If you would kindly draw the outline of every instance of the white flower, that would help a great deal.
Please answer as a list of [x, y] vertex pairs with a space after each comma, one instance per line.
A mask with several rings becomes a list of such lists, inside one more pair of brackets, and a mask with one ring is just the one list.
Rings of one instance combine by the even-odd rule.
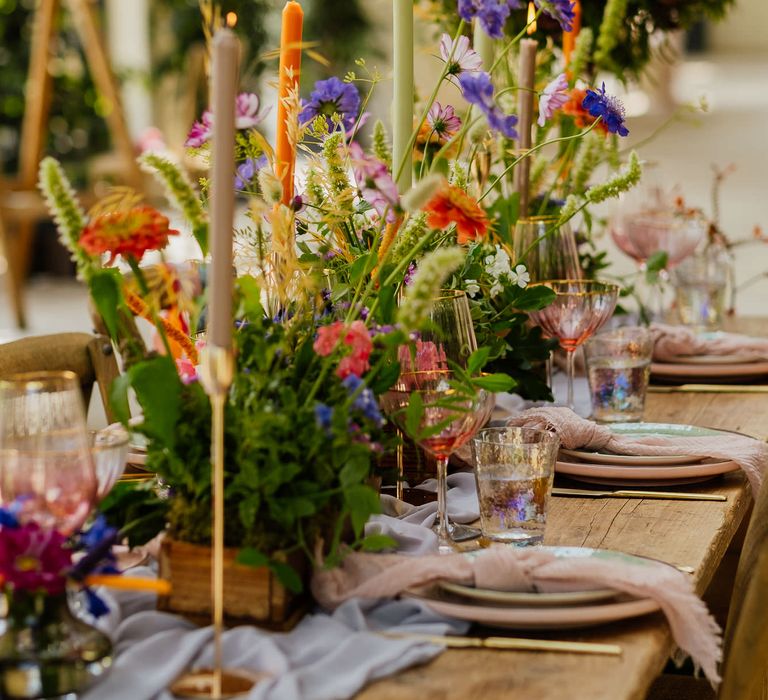
[[504, 290], [504, 286], [501, 282], [497, 281], [492, 285], [489, 291], [490, 297], [493, 298], [495, 297]]
[[485, 262], [486, 270], [494, 279], [498, 280], [501, 276], [511, 274], [511, 261], [509, 255], [498, 243], [495, 247], [496, 251], [494, 255], [490, 255], [485, 258]]
[[458, 75], [464, 72], [474, 72], [482, 70], [482, 59], [479, 54], [470, 47], [470, 42], [468, 37], [463, 35], [459, 36], [455, 45], [450, 36], [445, 32], [440, 39], [440, 53], [442, 60], [448, 63], [450, 56], [450, 61], [447, 71], [449, 75]]
[[464, 282], [465, 290], [468, 295], [473, 298], [480, 292], [480, 287], [477, 280], [471, 279], [466, 279]]
[[515, 281], [520, 288], [525, 288], [529, 284], [530, 280], [530, 275], [525, 266], [519, 263], [512, 274], [517, 278], [512, 282], [515, 283]]

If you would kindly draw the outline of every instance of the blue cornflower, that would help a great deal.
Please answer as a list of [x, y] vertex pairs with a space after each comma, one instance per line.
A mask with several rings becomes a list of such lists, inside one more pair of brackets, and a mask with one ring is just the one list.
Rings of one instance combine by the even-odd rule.
[[86, 606], [88, 611], [94, 618], [98, 618], [109, 613], [109, 608], [105, 603], [100, 596], [98, 596], [91, 588], [87, 587], [82, 588], [86, 598]]
[[14, 529], [18, 528], [20, 524], [17, 518], [12, 509], [0, 508], [0, 526], [9, 528]]
[[384, 421], [375, 396], [372, 390], [366, 387], [364, 381], [355, 375], [348, 375], [342, 382], [350, 395], [356, 395], [352, 405], [354, 409], [358, 410], [368, 419], [378, 425], [383, 425]]
[[346, 133], [352, 130], [358, 117], [360, 106], [360, 96], [356, 87], [350, 83], [345, 83], [336, 77], [332, 77], [327, 79], [316, 82], [309, 99], [303, 103], [303, 107], [299, 115], [299, 120], [302, 125], [309, 122], [319, 115], [325, 116], [329, 130], [333, 130], [335, 127], [331, 116], [338, 115]]
[[116, 566], [116, 561], [111, 548], [119, 541], [119, 532], [117, 528], [109, 526], [103, 515], [99, 515], [87, 531], [80, 533], [77, 543], [77, 547], [85, 551], [84, 556], [77, 561], [70, 571], [70, 577], [81, 582], [88, 575], [92, 573], [119, 573]]
[[459, 82], [464, 98], [470, 103], [479, 107], [486, 117], [491, 129], [511, 139], [516, 139], [518, 135], [514, 127], [517, 123], [517, 115], [505, 115], [494, 100], [494, 89], [490, 76], [487, 72], [477, 72], [475, 73], [464, 73], [459, 76]]
[[266, 166], [268, 162], [266, 156], [262, 154], [258, 159], [249, 157], [236, 169], [235, 184], [235, 189], [243, 191], [248, 189], [255, 181], [259, 171]]
[[522, 0], [458, 0], [458, 13], [465, 21], [470, 22], [476, 18], [485, 32], [490, 36], [497, 39], [504, 37], [503, 29], [512, 9], [519, 9], [522, 5]]
[[330, 433], [333, 414], [333, 408], [321, 403], [317, 403], [314, 410], [316, 423], [319, 427], [324, 429]]
[[616, 133], [620, 136], [626, 136], [630, 133], [624, 125], [625, 114], [623, 104], [614, 96], [606, 95], [605, 90], [605, 84], [604, 81], [599, 92], [587, 88], [585, 97], [582, 103], [582, 107], [586, 110], [594, 117], [602, 117], [602, 120], [609, 132]]
[[568, 32], [572, 31], [574, 16], [574, 0], [534, 0], [534, 4], [541, 9], [545, 13], [557, 21], [563, 30]]

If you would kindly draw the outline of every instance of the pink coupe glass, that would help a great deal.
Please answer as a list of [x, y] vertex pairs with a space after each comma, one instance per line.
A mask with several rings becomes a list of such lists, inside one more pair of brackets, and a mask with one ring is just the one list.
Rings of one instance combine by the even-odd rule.
[[556, 293], [555, 299], [547, 306], [541, 310], [530, 312], [530, 319], [542, 328], [545, 333], [558, 339], [561, 347], [566, 352], [568, 381], [567, 406], [574, 409], [573, 390], [575, 350], [600, 329], [611, 316], [617, 303], [619, 289], [617, 285], [585, 280], [552, 280], [539, 283], [550, 288]]
[[96, 499], [97, 483], [86, 427], [84, 404], [77, 375], [71, 372], [42, 372], [18, 375], [0, 383], [0, 502], [6, 507], [13, 506], [22, 522], [33, 520], [43, 528], [57, 529], [67, 536], [81, 528]]

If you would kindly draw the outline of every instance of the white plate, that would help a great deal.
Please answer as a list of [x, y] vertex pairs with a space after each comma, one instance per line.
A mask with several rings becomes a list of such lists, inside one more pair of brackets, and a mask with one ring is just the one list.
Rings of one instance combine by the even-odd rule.
[[476, 588], [446, 581], [438, 581], [437, 585], [447, 592], [464, 597], [486, 602], [516, 606], [546, 607], [575, 605], [599, 602], [614, 598], [618, 595], [617, 591], [610, 589], [602, 589], [582, 591], [550, 592], [515, 592]]
[[716, 378], [728, 377], [755, 378], [768, 375], [768, 362], [762, 361], [749, 363], [707, 364], [683, 363], [651, 363], [651, 374], [660, 377], [678, 378], [682, 379], [711, 377]]
[[728, 364], [749, 364], [764, 361], [764, 356], [754, 353], [735, 353], [726, 355], [682, 355], [665, 360], [664, 364], [670, 363], [675, 364], [719, 365]]
[[[582, 461], [594, 464], [605, 464], [613, 466], [657, 466], [691, 464], [702, 460], [704, 456], [689, 455], [657, 456], [635, 455], [619, 455], [607, 452], [594, 452], [583, 450], [572, 450], [561, 448], [561, 454], [577, 458]], [[656, 423], [636, 422], [638, 423], [621, 423], [608, 426], [611, 431], [619, 435], [624, 435], [636, 437], [657, 436], [684, 437], [696, 437], [713, 436], [719, 434], [717, 430], [682, 424]]]
[[[603, 604], [569, 605], [557, 607], [546, 607], [536, 606], [522, 607], [504, 606], [468, 601], [447, 593], [436, 586], [428, 586], [403, 593], [403, 596], [420, 599], [436, 612], [448, 616], [496, 627], [531, 629], [557, 629], [587, 627], [626, 619], [652, 613], [659, 609], [658, 603], [651, 599], [637, 599], [623, 596], [615, 601]], [[616, 551], [574, 547], [546, 547], [558, 556], [576, 556], [605, 558], [647, 564], [650, 560]], [[474, 553], [470, 555], [482, 556], [482, 552]]]
[[680, 465], [700, 462], [703, 458], [699, 456], [686, 456], [682, 455], [670, 456], [640, 456], [624, 455], [576, 450], [560, 449], [560, 454], [577, 458], [582, 461], [597, 464], [603, 464], [629, 466], [649, 466]]
[[734, 461], [715, 459], [706, 459], [695, 464], [672, 466], [636, 466], [593, 464], [581, 462], [556, 461], [556, 473], [576, 477], [586, 477], [591, 480], [600, 479], [599, 483], [620, 483], [624, 485], [631, 481], [646, 481], [666, 482], [692, 479], [697, 480], [712, 477], [740, 469]]

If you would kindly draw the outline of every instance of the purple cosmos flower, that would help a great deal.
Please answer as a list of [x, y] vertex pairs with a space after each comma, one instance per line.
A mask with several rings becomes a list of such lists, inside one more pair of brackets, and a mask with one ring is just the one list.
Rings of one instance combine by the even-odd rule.
[[490, 36], [498, 39], [503, 37], [504, 25], [512, 10], [520, 8], [522, 4], [521, 0], [458, 0], [458, 13], [465, 21], [470, 22], [476, 18], [485, 32]]
[[453, 106], [449, 105], [443, 106], [438, 102], [434, 102], [427, 115], [427, 123], [430, 129], [436, 136], [442, 140], [448, 140], [458, 132], [461, 127], [462, 123], [461, 119], [456, 115]]
[[212, 113], [206, 109], [201, 116], [201, 120], [195, 122], [189, 132], [185, 143], [185, 147], [194, 148], [200, 148], [207, 142], [211, 135], [212, 125]]
[[352, 142], [349, 146], [349, 153], [356, 181], [364, 199], [373, 207], [380, 216], [386, 215], [387, 223], [393, 223], [397, 217], [396, 210], [400, 207], [398, 190], [387, 167], [383, 162], [372, 156], [366, 155], [359, 144]]
[[470, 103], [479, 107], [486, 117], [491, 129], [498, 132], [507, 137], [513, 139], [517, 139], [517, 133], [514, 127], [517, 123], [517, 115], [505, 115], [495, 102], [493, 98], [494, 88], [488, 73], [484, 72], [466, 73], [459, 76], [459, 82], [464, 98]]
[[235, 124], [237, 129], [248, 129], [257, 126], [264, 118], [269, 110], [259, 114], [260, 104], [260, 99], [255, 93], [240, 93], [236, 99], [236, 109], [235, 114], [236, 120]]
[[571, 31], [574, 18], [574, 0], [534, 0], [534, 4], [541, 9], [546, 14], [556, 20], [564, 31]]
[[350, 396], [356, 394], [352, 404], [353, 408], [360, 411], [364, 416], [376, 424], [380, 426], [384, 424], [384, 420], [380, 411], [378, 403], [374, 394], [370, 388], [366, 387], [364, 381], [355, 375], [348, 375], [342, 382]]
[[582, 107], [586, 110], [594, 117], [602, 117], [602, 120], [609, 132], [616, 133], [620, 136], [626, 136], [630, 133], [624, 125], [625, 114], [623, 104], [614, 96], [606, 95], [604, 82], [599, 92], [589, 89], [586, 91], [586, 95], [582, 103]]
[[346, 132], [350, 131], [354, 126], [360, 110], [360, 97], [357, 88], [352, 84], [343, 82], [334, 76], [328, 79], [316, 82], [313, 90], [308, 101], [303, 102], [303, 107], [299, 116], [300, 123], [305, 124], [311, 121], [319, 115], [325, 116], [329, 130], [333, 130], [335, 126], [331, 118], [334, 115], [338, 115]]
[[441, 38], [440, 43], [440, 55], [443, 61], [447, 62], [447, 74], [457, 76], [464, 72], [472, 72], [481, 70], [482, 66], [482, 59], [478, 53], [470, 47], [470, 42], [468, 37], [463, 35], [459, 36], [455, 44], [448, 34], [444, 33]]
[[241, 164], [237, 167], [234, 185], [236, 190], [245, 191], [256, 181], [258, 171], [267, 166], [268, 162], [266, 156], [262, 154], [258, 159], [249, 157]]
[[35, 523], [31, 522], [17, 527], [3, 526], [0, 538], [0, 574], [5, 584], [17, 590], [33, 591], [42, 590], [51, 595], [64, 593], [66, 582], [65, 574], [71, 565], [71, 551], [66, 545], [66, 538], [60, 533], [54, 530], [44, 530]]
[[539, 98], [539, 111], [538, 126], [543, 127], [548, 119], [551, 119], [556, 110], [560, 109], [569, 99], [568, 89], [569, 90], [568, 82], [565, 74], [563, 72], [547, 85]]

